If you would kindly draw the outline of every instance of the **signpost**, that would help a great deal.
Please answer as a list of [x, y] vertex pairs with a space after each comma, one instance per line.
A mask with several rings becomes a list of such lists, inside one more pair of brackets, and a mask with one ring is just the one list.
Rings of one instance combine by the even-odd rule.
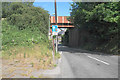
[[57, 47], [58, 44], [57, 41], [58, 30], [58, 26], [56, 25], [52, 25], [52, 35], [54, 36], [55, 34], [56, 38], [56, 53], [58, 48]]
[[[57, 45], [58, 47], [57, 38], [58, 32], [57, 19], [57, 13], [56, 4], [56, 0], [55, 1], [55, 25], [52, 25], [52, 37], [55, 35], [56, 37], [56, 53], [57, 51]], [[55, 49], [54, 44], [54, 38], [52, 38], [53, 41], [53, 62], [55, 63], [54, 57], [55, 51], [54, 47]]]
[[[52, 37], [53, 41], [53, 62], [55, 62], [54, 57], [55, 52], [54, 41], [54, 37], [53, 36], [57, 36], [58, 34], [58, 26], [56, 25], [52, 25], [52, 36], [53, 38]], [[57, 51], [57, 38], [56, 40], [56, 53]]]
[[56, 25], [52, 25], [52, 35], [58, 35], [58, 26]]

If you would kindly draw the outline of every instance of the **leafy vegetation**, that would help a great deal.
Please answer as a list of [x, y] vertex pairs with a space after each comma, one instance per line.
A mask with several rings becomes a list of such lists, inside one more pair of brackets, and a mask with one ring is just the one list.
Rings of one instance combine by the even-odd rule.
[[[18, 61], [21, 65], [23, 67], [26, 65], [32, 65], [33, 68], [38, 69], [46, 69], [54, 67], [52, 56], [52, 44], [50, 40], [48, 40], [48, 26], [49, 16], [48, 11], [45, 10], [39, 7], [34, 7], [32, 4], [34, 3], [10, 2], [3, 2], [2, 9], [2, 30], [2, 55], [3, 59], [8, 60], [13, 60], [9, 62], [17, 63], [15, 62]], [[59, 56], [60, 55], [55, 55], [55, 58], [58, 58]], [[8, 62], [7, 64], [9, 65]]]
[[38, 44], [42, 42], [47, 42], [48, 44], [47, 36], [39, 31], [39, 29], [34, 29], [34, 31], [31, 30], [33, 29], [27, 28], [23, 30], [19, 30], [16, 26], [10, 25], [6, 22], [8, 21], [4, 21], [2, 22], [3, 26], [2, 24], [3, 28], [2, 27], [3, 38], [2, 36], [3, 42], [2, 41], [3, 46], [2, 49], [5, 50], [9, 49], [10, 47], [19, 46], [25, 46], [28, 47], [26, 46], [31, 47], [35, 44]]
[[[36, 44], [37, 44], [43, 41], [44, 42], [49, 42], [47, 37], [48, 31], [48, 12], [40, 8], [34, 7], [24, 3], [3, 3], [3, 14], [4, 14], [3, 17], [6, 18], [2, 23], [3, 43], [2, 41], [3, 48], [4, 50], [10, 48], [8, 47], [17, 46], [30, 46]], [[7, 8], [6, 9], [5, 11], [4, 8], [5, 8]], [[8, 7], [8, 6], [9, 4], [9, 7]], [[8, 14], [10, 15], [7, 15]]]
[[90, 3], [86, 2], [85, 3], [79, 2], [73, 2], [75, 3], [71, 4], [72, 8], [71, 11], [72, 9], [71, 15], [69, 19], [74, 23], [75, 28], [78, 28], [80, 32], [80, 34], [84, 34], [85, 32], [87, 35], [88, 36], [83, 36], [81, 35], [81, 39], [85, 40], [83, 41], [79, 41], [79, 42], [84, 45], [78, 45], [82, 48], [90, 50], [102, 51], [104, 52], [117, 54], [117, 53], [120, 49], [118, 49], [118, 41], [119, 43], [118, 36], [118, 31], [120, 28], [119, 22], [120, 20], [120, 2], [100, 2], [96, 3], [94, 2]]

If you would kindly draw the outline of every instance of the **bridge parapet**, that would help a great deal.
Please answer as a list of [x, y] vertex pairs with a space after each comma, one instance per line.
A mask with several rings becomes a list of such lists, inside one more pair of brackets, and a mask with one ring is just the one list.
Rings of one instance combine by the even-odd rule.
[[[68, 16], [57, 16], [57, 24], [59, 28], [66, 28], [75, 27], [72, 25], [74, 24], [67, 20], [67, 17], [70, 17]], [[55, 16], [50, 16], [50, 19], [51, 27], [53, 26], [51, 25], [55, 25]]]

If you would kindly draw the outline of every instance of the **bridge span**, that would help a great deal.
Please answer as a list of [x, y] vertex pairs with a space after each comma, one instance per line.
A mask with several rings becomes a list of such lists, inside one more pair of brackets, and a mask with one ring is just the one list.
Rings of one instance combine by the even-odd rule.
[[[67, 20], [67, 18], [70, 16], [57, 16], [57, 22], [58, 28], [70, 28], [74, 27], [72, 22]], [[50, 24], [52, 28], [52, 25], [55, 25], [55, 16], [50, 16]]]

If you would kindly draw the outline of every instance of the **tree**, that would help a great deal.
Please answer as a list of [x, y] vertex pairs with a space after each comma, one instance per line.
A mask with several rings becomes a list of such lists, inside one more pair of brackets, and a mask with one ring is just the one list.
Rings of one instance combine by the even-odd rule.
[[[48, 24], [49, 16], [48, 11], [45, 10], [39, 7], [30, 6], [29, 7], [27, 3], [14, 2], [10, 3], [6, 3], [5, 5], [9, 5], [9, 6], [7, 10], [2, 10], [7, 12], [5, 13], [4, 17], [7, 18], [3, 21], [2, 26], [3, 39], [4, 40], [2, 44], [3, 44], [4, 48], [2, 49], [8, 49], [8, 47], [19, 46], [29, 46], [33, 44], [34, 43], [39, 44], [37, 43], [44, 42], [48, 42], [48, 36], [47, 38], [48, 32]], [[10, 15], [7, 15], [8, 14]]]
[[9, 16], [14, 13], [18, 13], [17, 12], [20, 13], [21, 13], [21, 10], [16, 12], [17, 11], [14, 11], [20, 8], [23, 9], [21, 8], [28, 7], [33, 7], [33, 2], [3, 2], [2, 5], [2, 17], [5, 18]]
[[[118, 32], [118, 28], [120, 28], [119, 24], [120, 18], [120, 2], [97, 2], [99, 3], [91, 2], [92, 3], [86, 2], [73, 2], [73, 4], [71, 4], [72, 8], [71, 11], [72, 9], [71, 15], [69, 19], [73, 22], [75, 27], [78, 27], [80, 31], [85, 31], [89, 32], [88, 36], [89, 34], [93, 40], [94, 39], [96, 43], [96, 45], [100, 46], [101, 45], [105, 45], [109, 43], [111, 41], [117, 37]], [[115, 45], [117, 45], [118, 40], [117, 39]], [[89, 43], [93, 43], [91, 42], [89, 41]]]

